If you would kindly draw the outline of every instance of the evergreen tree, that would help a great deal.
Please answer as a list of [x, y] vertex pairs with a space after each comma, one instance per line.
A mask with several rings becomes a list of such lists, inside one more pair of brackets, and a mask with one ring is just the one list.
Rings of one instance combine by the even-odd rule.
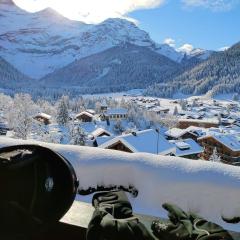
[[232, 100], [235, 101], [239, 101], [239, 95], [238, 94], [234, 94]]
[[173, 112], [173, 115], [176, 115], [174, 116], [178, 115], [178, 109], [176, 105]]
[[69, 119], [68, 106], [68, 100], [64, 95], [59, 101], [57, 105], [57, 120], [58, 124], [64, 126], [68, 123]]

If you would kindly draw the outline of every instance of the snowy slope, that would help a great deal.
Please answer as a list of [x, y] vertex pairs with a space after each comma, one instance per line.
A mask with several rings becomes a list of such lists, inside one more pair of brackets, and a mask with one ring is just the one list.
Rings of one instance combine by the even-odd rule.
[[[216, 222], [229, 229], [234, 229], [234, 226], [224, 223], [221, 219], [221, 214], [230, 217], [240, 215], [240, 168], [223, 164], [210, 162], [189, 160], [175, 157], [158, 156], [149, 154], [131, 154], [95, 148], [82, 147], [74, 146], [47, 144], [41, 143], [41, 145], [47, 146], [57, 151], [67, 158], [73, 165], [79, 179], [81, 188], [87, 188], [90, 186], [97, 186], [97, 184], [103, 184], [107, 186], [112, 184], [129, 186], [127, 185], [132, 184], [139, 190], [139, 196], [135, 199], [131, 199], [135, 211], [144, 214], [156, 216], [167, 216], [161, 207], [161, 203], [170, 202], [177, 204], [186, 210], [190, 210], [198, 213], [208, 219]], [[0, 146], [30, 143], [28, 142], [0, 137]]]
[[202, 48], [189, 48], [191, 49], [186, 50], [188, 49], [183, 50], [185, 49], [179, 50], [180, 51], [178, 52], [183, 54], [185, 58], [189, 59], [193, 58], [197, 58], [201, 60], [205, 60], [209, 58], [214, 52], [215, 51], [200, 49]]
[[24, 86], [29, 86], [31, 79], [20, 72], [16, 69], [10, 64], [6, 61], [0, 57], [0, 86], [3, 88], [14, 88]]

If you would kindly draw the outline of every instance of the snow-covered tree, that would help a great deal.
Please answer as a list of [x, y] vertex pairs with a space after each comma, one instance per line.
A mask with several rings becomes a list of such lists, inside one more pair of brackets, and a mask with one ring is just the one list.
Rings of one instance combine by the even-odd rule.
[[213, 150], [213, 152], [209, 159], [209, 161], [216, 162], [221, 162], [221, 158], [218, 153], [217, 150], [216, 146]]
[[239, 101], [239, 94], [236, 94], [236, 92], [233, 96], [232, 100], [235, 101]]
[[182, 110], [186, 110], [187, 108], [187, 101], [183, 99], [180, 100], [180, 105], [182, 109]]
[[69, 136], [70, 144], [83, 146], [86, 145], [87, 137], [87, 135], [85, 131], [81, 126], [81, 123], [74, 123], [74, 121], [70, 121], [68, 125], [69, 132]]
[[14, 100], [8, 114], [8, 120], [9, 126], [13, 129], [14, 133], [14, 137], [22, 139], [27, 139], [28, 134], [30, 133], [32, 128], [33, 118], [35, 110], [35, 105], [31, 98], [31, 96], [27, 94], [17, 94], [14, 96]]
[[178, 115], [178, 109], [176, 105], [173, 112], [174, 117], [175, 116]]
[[178, 123], [178, 118], [175, 116], [168, 114], [167, 114], [163, 116], [159, 119], [159, 123], [160, 125], [169, 129], [177, 127]]
[[13, 104], [13, 101], [11, 97], [4, 94], [0, 93], [0, 111], [4, 111], [3, 112], [7, 111], [9, 107]]
[[64, 126], [68, 123], [69, 119], [68, 104], [68, 98], [65, 96], [63, 96], [59, 101], [57, 104], [57, 121], [59, 125]]

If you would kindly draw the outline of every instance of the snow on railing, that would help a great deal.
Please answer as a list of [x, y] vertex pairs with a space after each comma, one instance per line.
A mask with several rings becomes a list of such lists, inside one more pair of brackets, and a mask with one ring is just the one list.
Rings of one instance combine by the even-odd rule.
[[139, 190], [139, 194], [137, 198], [130, 198], [135, 212], [155, 216], [166, 217], [161, 205], [166, 202], [175, 203], [184, 209], [193, 211], [212, 221], [216, 222], [229, 229], [237, 230], [236, 228], [221, 221], [221, 215], [229, 217], [240, 216], [240, 167], [236, 167], [219, 163], [184, 159], [173, 157], [159, 156], [141, 153], [133, 154], [96, 148], [51, 144], [28, 141], [23, 141], [0, 137], [0, 147], [21, 144], [31, 143], [43, 145], [57, 151], [69, 160], [74, 167], [80, 183], [80, 187], [85, 189], [99, 185], [120, 185], [127, 186], [132, 185]]

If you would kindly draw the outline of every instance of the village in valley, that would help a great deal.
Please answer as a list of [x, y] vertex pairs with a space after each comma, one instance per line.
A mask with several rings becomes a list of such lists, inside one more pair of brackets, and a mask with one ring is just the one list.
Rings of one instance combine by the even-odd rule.
[[233, 100], [216, 100], [206, 97], [192, 97], [184, 99], [163, 99], [131, 94], [124, 94], [116, 96], [90, 96], [73, 99], [64, 96], [55, 101], [39, 100], [33, 100], [28, 94], [16, 94], [14, 98], [0, 93], [0, 134], [6, 137], [46, 142], [103, 148], [132, 153], [142, 152], [160, 155], [181, 157], [194, 160], [205, 160], [235, 165], [240, 165], [240, 103], [236, 95]]

